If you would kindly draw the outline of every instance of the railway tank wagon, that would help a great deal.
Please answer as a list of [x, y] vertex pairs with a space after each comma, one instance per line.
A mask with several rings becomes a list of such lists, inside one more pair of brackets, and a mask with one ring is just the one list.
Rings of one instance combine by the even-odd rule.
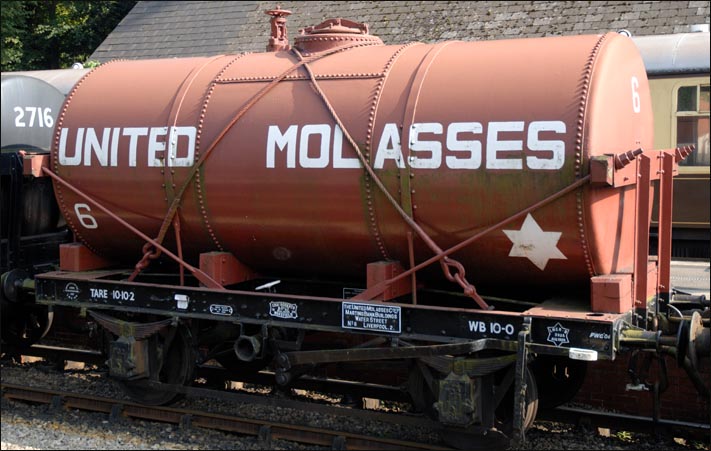
[[[84, 79], [71, 94], [57, 130], [51, 168], [86, 193], [111, 203], [113, 212], [150, 236], [158, 236], [167, 210], [179, 198], [181, 207], [177, 214], [187, 258], [209, 249], [231, 252], [242, 263], [256, 270], [334, 276], [362, 276], [366, 264], [381, 260], [408, 261], [407, 225], [398, 209], [414, 220], [439, 247], [448, 248], [487, 226], [509, 216], [562, 189], [585, 175], [584, 162], [597, 155], [652, 147], [652, 119], [644, 69], [628, 40], [612, 34], [600, 37], [571, 37], [542, 44], [538, 41], [476, 43], [452, 42], [435, 45], [385, 46], [360, 33], [340, 41], [317, 41], [314, 37], [331, 37], [316, 30], [296, 43], [305, 53], [318, 44], [320, 52], [304, 57], [323, 96], [315, 92], [309, 74], [296, 57], [275, 53], [190, 59], [111, 62]], [[623, 272], [632, 267], [632, 210], [619, 206], [633, 202], [630, 190], [587, 190], [579, 195], [570, 194], [509, 226], [507, 231], [463, 249], [456, 255], [474, 278], [497, 285], [509, 280], [524, 288], [571, 282], [587, 290], [590, 275]], [[145, 242], [99, 211], [85, 207], [80, 196], [56, 184], [62, 210], [80, 241], [100, 255], [124, 261], [139, 253]], [[353, 140], [397, 204], [397, 209], [383, 196], [348, 141]], [[549, 245], [522, 250], [536, 233], [550, 238]], [[414, 259], [420, 261], [431, 252], [417, 236]], [[328, 49], [328, 42], [353, 47], [346, 50]], [[618, 96], [627, 95], [627, 105], [619, 106]], [[94, 101], [100, 95], [112, 106]], [[526, 84], [517, 78], [526, 71]], [[263, 91], [263, 98], [248, 106]]]
[[2, 130], [0, 157], [0, 273], [0, 296], [2, 307], [3, 340], [14, 342], [31, 342], [37, 339], [51, 323], [45, 308], [30, 307], [21, 302], [19, 293], [13, 288], [15, 283], [37, 273], [52, 269], [58, 260], [58, 244], [69, 242], [71, 237], [57, 206], [51, 180], [41, 172], [42, 165], [47, 163], [55, 123], [66, 96], [76, 82], [89, 71], [87, 69], [57, 70], [16, 72], [3, 72], [1, 76], [2, 96], [1, 100]]
[[[703, 300], [685, 298], [680, 321], [668, 320], [668, 308], [676, 301], [669, 285], [671, 200], [669, 187], [678, 163], [690, 153], [689, 147], [652, 151], [652, 111], [644, 65], [631, 40], [616, 34], [537, 39], [386, 46], [360, 23], [335, 18], [302, 31], [291, 46], [286, 36], [286, 10], [272, 10], [272, 36], [266, 53], [148, 61], [114, 61], [98, 68], [78, 82], [66, 99], [54, 133], [51, 160], [41, 171], [52, 179], [59, 207], [78, 242], [61, 247], [60, 271], [39, 274], [30, 288], [40, 306], [83, 308], [112, 337], [108, 349], [110, 371], [136, 400], [154, 404], [170, 402], [191, 383], [195, 363], [215, 359], [231, 370], [254, 370], [270, 364], [277, 385], [286, 386], [303, 374], [356, 364], [377, 368], [412, 396], [414, 405], [432, 415], [448, 428], [522, 441], [539, 402], [555, 404], [574, 394], [578, 380], [552, 382], [551, 368], [610, 358], [630, 347], [673, 350], [693, 378], [699, 358], [709, 353], [708, 309]], [[658, 260], [648, 259], [651, 181], [659, 179], [662, 187]], [[367, 380], [372, 371], [350, 371], [351, 379]]]
[[[88, 70], [73, 70], [62, 70], [18, 72], [6, 72], [1, 75], [2, 96], [1, 105], [3, 130], [1, 140], [3, 168], [10, 170], [11, 160], [22, 157], [27, 171], [26, 178], [23, 182], [25, 198], [23, 204], [27, 211], [22, 216], [21, 233], [26, 236], [44, 234], [56, 229], [59, 213], [51, 189], [51, 180], [37, 177], [30, 179], [29, 176], [42, 176], [40, 169], [43, 160], [47, 158], [57, 116], [67, 94], [74, 85]], [[9, 225], [11, 198], [11, 183], [9, 178], [3, 178], [3, 196], [2, 218], [3, 239], [7, 239]], [[7, 256], [7, 252], [3, 252], [2, 273], [17, 262]], [[32, 173], [34, 159], [34, 174]]]

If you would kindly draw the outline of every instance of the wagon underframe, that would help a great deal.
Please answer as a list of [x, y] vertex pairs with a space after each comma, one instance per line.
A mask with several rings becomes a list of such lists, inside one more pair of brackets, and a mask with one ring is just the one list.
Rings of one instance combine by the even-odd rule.
[[127, 274], [121, 271], [95, 271], [86, 273], [63, 272], [45, 273], [36, 277], [36, 299], [39, 304], [101, 310], [124, 311], [181, 318], [192, 318], [222, 322], [262, 325], [316, 331], [357, 333], [409, 340], [417, 340], [441, 343], [465, 343], [486, 338], [489, 348], [514, 350], [525, 319], [530, 318], [529, 350], [536, 353], [586, 359], [614, 359], [623, 325], [630, 320], [630, 313], [604, 314], [572, 309], [570, 303], [560, 310], [545, 303], [521, 312], [454, 308], [372, 301], [358, 302], [346, 299], [250, 291], [218, 290], [204, 288], [113, 280]]

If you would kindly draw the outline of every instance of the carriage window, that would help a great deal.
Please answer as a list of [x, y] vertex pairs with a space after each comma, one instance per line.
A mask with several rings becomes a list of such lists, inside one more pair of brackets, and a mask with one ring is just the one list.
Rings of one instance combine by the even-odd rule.
[[678, 94], [677, 111], [696, 111], [696, 93], [697, 87], [695, 86], [679, 87]]
[[679, 88], [677, 96], [677, 146], [695, 145], [696, 149], [687, 159], [680, 164], [684, 166], [708, 166], [711, 162], [711, 154], [709, 144], [709, 84], [699, 86], [685, 86]]
[[709, 85], [700, 87], [699, 102], [699, 112], [709, 112], [710, 94]]

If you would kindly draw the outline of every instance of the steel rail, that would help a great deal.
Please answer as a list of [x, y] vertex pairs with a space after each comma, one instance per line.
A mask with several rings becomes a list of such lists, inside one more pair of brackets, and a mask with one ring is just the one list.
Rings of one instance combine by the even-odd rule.
[[[290, 385], [294, 389], [332, 393], [399, 402], [407, 402], [408, 398], [405, 392], [397, 387], [385, 385], [316, 377], [304, 375]], [[100, 366], [106, 364], [107, 356], [99, 351], [71, 348], [67, 347], [36, 344], [25, 349], [3, 343], [2, 354], [7, 358], [24, 356], [41, 358], [50, 363], [57, 363], [56, 368], [60, 368], [59, 362], [71, 361]], [[247, 383], [266, 386], [275, 385], [275, 374], [267, 370], [263, 370], [256, 373], [243, 373], [228, 370], [220, 366], [205, 364], [197, 367], [197, 377], [206, 379], [208, 387], [212, 381], [228, 381]], [[106, 371], [99, 368], [99, 372]]]
[[42, 345], [36, 344], [26, 348], [17, 347], [7, 344], [3, 344], [2, 349], [2, 354], [9, 356], [26, 356], [37, 357], [53, 361], [71, 361], [92, 364], [103, 364], [107, 359], [105, 355], [98, 351], [94, 350], [79, 349], [60, 346]]
[[[305, 409], [322, 414], [353, 417], [375, 421], [389, 422], [414, 427], [426, 427], [437, 428], [442, 426], [418, 416], [378, 412], [370, 410], [360, 410], [323, 404], [309, 403], [303, 401], [204, 388], [170, 386], [165, 384], [153, 383], [157, 387], [162, 387], [181, 392], [190, 397], [202, 397], [220, 399], [235, 402], [304, 410]], [[601, 411], [564, 406], [549, 409], [539, 410], [536, 421], [551, 421], [577, 425], [601, 427], [617, 430], [627, 430], [644, 433], [651, 433], [666, 429], [681, 429], [695, 433], [711, 434], [711, 425], [704, 423], [663, 419], [655, 419], [651, 417]], [[64, 360], [81, 361], [88, 363], [98, 363], [98, 352], [51, 346], [35, 345], [25, 350], [20, 350], [7, 346], [3, 346], [4, 353], [47, 357], [54, 356], [58, 353], [63, 354]], [[318, 391], [319, 387], [331, 393], [328, 379], [306, 381], [306, 386], [297, 386], [293, 387]], [[225, 370], [218, 368], [200, 368], [208, 371], [199, 373], [203, 377], [218, 377], [238, 381], [233, 375], [227, 375]], [[260, 378], [239, 378], [239, 381], [260, 384], [265, 384], [269, 375], [265, 374]], [[335, 381], [341, 383], [339, 393], [352, 393], [360, 395], [366, 394], [342, 385], [342, 381]], [[385, 387], [377, 386], [374, 390], [380, 389], [383, 399], [394, 399], [399, 397], [387, 392]], [[43, 399], [34, 402], [57, 403], [60, 398], [50, 398], [49, 402]], [[446, 449], [423, 444], [419, 449]], [[130, 403], [112, 400], [113, 405], [129, 405]], [[5, 397], [5, 386], [12, 386], [2, 383], [2, 390]], [[359, 447], [345, 449], [369, 449]], [[112, 412], [104, 408], [103, 412]], [[142, 409], [148, 408], [137, 404]], [[180, 423], [180, 419], [173, 423]], [[201, 425], [193, 421], [192, 424]]]
[[626, 430], [645, 433], [652, 433], [656, 429], [669, 428], [711, 432], [711, 425], [702, 423], [664, 419], [659, 418], [655, 421], [653, 417], [635, 415], [612, 412], [606, 412], [566, 406], [559, 406], [555, 408], [539, 410], [536, 421], [552, 421], [571, 424], [592, 426], [617, 430]]
[[158, 406], [147, 406], [125, 401], [76, 393], [3, 383], [0, 387], [3, 397], [7, 399], [49, 404], [56, 408], [62, 407], [110, 414], [112, 421], [122, 417], [179, 424], [183, 428], [196, 426], [258, 437], [262, 445], [268, 446], [272, 440], [279, 439], [312, 445], [331, 446], [336, 449], [379, 450], [385, 449], [402, 450], [446, 450], [450, 448], [424, 443], [382, 438], [312, 427], [245, 418], [190, 409], [180, 409]]

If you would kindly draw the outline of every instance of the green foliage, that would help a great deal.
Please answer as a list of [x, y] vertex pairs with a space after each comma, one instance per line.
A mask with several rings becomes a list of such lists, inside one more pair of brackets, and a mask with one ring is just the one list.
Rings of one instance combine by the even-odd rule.
[[89, 1], [29, 0], [23, 1], [5, 0], [0, 3], [2, 15], [2, 71], [66, 68], [75, 62], [84, 62], [106, 37], [135, 5], [135, 0]]
[[619, 431], [614, 435], [620, 440], [624, 442], [629, 442], [633, 441], [633, 436], [631, 432], [625, 431]]
[[20, 62], [22, 55], [22, 42], [19, 37], [22, 31], [21, 25], [26, 21], [27, 13], [20, 2], [16, 1], [0, 1], [0, 12], [2, 19], [0, 22], [0, 26], [2, 37], [2, 43], [1, 62], [3, 70], [8, 66], [16, 65]]

